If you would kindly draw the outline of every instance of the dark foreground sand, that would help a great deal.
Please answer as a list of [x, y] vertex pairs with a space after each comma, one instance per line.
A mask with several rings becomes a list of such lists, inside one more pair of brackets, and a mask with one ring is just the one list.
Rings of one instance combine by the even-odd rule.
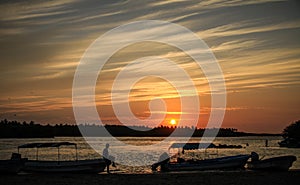
[[221, 185], [225, 184], [236, 185], [254, 185], [258, 184], [267, 185], [296, 185], [300, 184], [300, 171], [278, 172], [254, 172], [245, 171], [241, 172], [209, 172], [187, 173], [168, 173], [146, 174], [99, 174], [95, 175], [85, 174], [79, 174], [75, 175], [67, 174], [44, 175], [38, 174], [10, 175], [1, 175], [0, 180], [2, 185], [18, 184], [23, 185], [35, 185], [33, 184], [42, 185], [120, 185], [124, 184], [133, 185], [147, 185], [151, 184], [160, 185], [184, 185], [188, 184], [209, 185]]

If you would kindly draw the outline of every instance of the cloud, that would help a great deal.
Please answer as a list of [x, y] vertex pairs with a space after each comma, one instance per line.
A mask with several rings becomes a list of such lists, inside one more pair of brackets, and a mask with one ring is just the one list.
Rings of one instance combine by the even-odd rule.
[[66, 7], [67, 6], [73, 3], [78, 2], [78, 0], [54, 0], [52, 1], [24, 2], [16, 2], [10, 1], [7, 3], [2, 3], [0, 10], [1, 14], [1, 21], [13, 21], [25, 19], [38, 18], [42, 18], [53, 15], [58, 15], [68, 13], [68, 11], [63, 11]]
[[[55, 0], [51, 1], [15, 1], [1, 2], [0, 11], [0, 58], [2, 67], [0, 77], [2, 87], [0, 93], [2, 98], [0, 109], [4, 112], [18, 112], [27, 111], [27, 117], [32, 110], [50, 119], [55, 114], [61, 112], [66, 113], [72, 120], [71, 100], [73, 76], [80, 59], [89, 45], [97, 38], [107, 31], [117, 26], [139, 20], [150, 19], [164, 20], [173, 22], [188, 28], [204, 40], [215, 54], [224, 73], [229, 96], [238, 93], [248, 93], [256, 97], [258, 91], [262, 89], [277, 92], [286, 90], [297, 91], [299, 86], [300, 54], [299, 35], [300, 25], [299, 12], [294, 1], [278, 1], [274, 0], [246, 1], [235, 0], [229, 1], [214, 0], [210, 1], [185, 1], [181, 0], [157, 1], [150, 0], [140, 1], [131, 0], [113, 1], [108, 1]], [[130, 46], [115, 54], [105, 66], [99, 77], [96, 92], [97, 106], [106, 106], [110, 105], [110, 91], [113, 80], [121, 69], [132, 61], [145, 56], [161, 56], [171, 60], [188, 72], [194, 82], [201, 97], [205, 96], [204, 102], [210, 93], [208, 82], [200, 68], [195, 64], [191, 58], [177, 48], [155, 43], [141, 43], [134, 46]], [[155, 79], [150, 79], [133, 87], [131, 96], [137, 102], [141, 102], [156, 96], [160, 96], [166, 99], [178, 98], [173, 88], [165, 82]], [[117, 43], [128, 35], [140, 36], [140, 32], [136, 31], [121, 33], [113, 39], [106, 43], [108, 46]], [[246, 105], [235, 105], [230, 102], [228, 110], [248, 110], [252, 108], [251, 102], [247, 102], [247, 97], [243, 97]], [[156, 70], [150, 67], [140, 64], [136, 66], [127, 79], [134, 78], [135, 74], [147, 70]], [[167, 34], [168, 39], [184, 39], [184, 35]], [[157, 27], [152, 30], [162, 33], [166, 33], [165, 27]], [[172, 72], [172, 65], [160, 65], [168, 72]], [[175, 72], [172, 76], [173, 80], [180, 81], [180, 77]], [[291, 96], [286, 92], [284, 99], [289, 102]], [[10, 96], [15, 102], [6, 101]], [[200, 52], [195, 49], [191, 48], [190, 52]], [[105, 49], [99, 52], [105, 53], [109, 50]], [[28, 106], [28, 111], [22, 109]], [[48, 109], [49, 116], [45, 115]], [[111, 118], [110, 114], [107, 119]]]
[[290, 29], [300, 28], [300, 19], [298, 20], [293, 21], [278, 23], [279, 24], [261, 25], [257, 26], [258, 22], [260, 22], [259, 24], [263, 24], [261, 22], [260, 20], [252, 21], [244, 21], [242, 22], [229, 24], [220, 26], [206, 30], [199, 33], [203, 38], [216, 37], [241, 36], [239, 35], [241, 35], [257, 33], [271, 32], [276, 31]]
[[[42, 111], [52, 110], [58, 110], [71, 107], [71, 103], [69, 99], [57, 97], [53, 97], [35, 96], [24, 96], [22, 97], [10, 98], [6, 100], [0, 100], [1, 103], [0, 110], [2, 110], [2, 114], [15, 113], [26, 113]], [[26, 109], [23, 108], [26, 107]]]
[[245, 50], [257, 47], [260, 44], [264, 42], [265, 41], [256, 40], [254, 39], [250, 40], [240, 39], [236, 39], [234, 40], [233, 40], [221, 43], [220, 45], [215, 46], [211, 46], [211, 48], [214, 53], [223, 52], [233, 51], [235, 52], [243, 50]]

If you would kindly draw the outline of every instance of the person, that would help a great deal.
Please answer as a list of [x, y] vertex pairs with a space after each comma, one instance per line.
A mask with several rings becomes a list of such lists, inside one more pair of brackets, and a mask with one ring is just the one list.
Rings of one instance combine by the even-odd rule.
[[[103, 157], [105, 161], [107, 170], [107, 173], [110, 173], [109, 166], [112, 164], [113, 167], [116, 167], [115, 162], [114, 164], [114, 157], [110, 156], [109, 153], [108, 148], [109, 150], [109, 144], [107, 143], [105, 148], [103, 150]], [[112, 159], [113, 161], [111, 161]]]

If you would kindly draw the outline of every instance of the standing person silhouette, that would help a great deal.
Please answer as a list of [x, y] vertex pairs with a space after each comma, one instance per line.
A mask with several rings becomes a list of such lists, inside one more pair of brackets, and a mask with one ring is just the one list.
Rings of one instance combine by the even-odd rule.
[[105, 161], [107, 170], [107, 173], [110, 173], [109, 168], [109, 167], [111, 163], [111, 161], [109, 159], [109, 153], [108, 148], [109, 150], [109, 144], [107, 143], [105, 148], [103, 150], [103, 157]]
[[[107, 143], [105, 148], [103, 150], [103, 157], [105, 161], [107, 170], [107, 173], [111, 173], [110, 172], [109, 168], [110, 164], [114, 163], [113, 164], [112, 166], [116, 167], [114, 162], [114, 157], [109, 155], [109, 150], [108, 152], [109, 147], [109, 143]], [[112, 159], [113, 161], [111, 161]]]

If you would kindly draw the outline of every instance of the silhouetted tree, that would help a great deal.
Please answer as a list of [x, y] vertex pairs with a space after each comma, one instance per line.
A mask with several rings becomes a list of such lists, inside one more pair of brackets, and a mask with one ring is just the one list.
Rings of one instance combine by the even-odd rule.
[[[79, 126], [80, 128], [85, 130], [89, 137], [97, 137], [101, 136], [102, 130], [105, 129], [112, 135], [118, 137], [126, 136], [139, 137], [166, 137], [171, 135], [174, 131], [177, 128], [176, 133], [175, 137], [185, 137], [192, 134], [195, 137], [202, 137], [205, 130], [206, 129], [193, 127], [195, 128], [193, 129], [187, 126], [183, 127], [170, 126], [172, 127], [162, 125], [151, 129], [147, 127], [143, 126], [136, 126], [128, 127], [121, 125], [107, 125], [103, 126], [92, 124], [84, 124]], [[43, 125], [39, 124], [32, 121], [28, 123], [28, 122], [9, 121], [5, 119], [6, 120], [0, 120], [0, 138], [33, 138], [52, 137], [69, 136], [74, 137], [81, 136], [81, 133], [77, 125], [63, 124], [49, 125], [51, 124]], [[205, 131], [215, 134], [218, 130], [218, 136], [223, 137], [233, 137], [242, 136], [259, 135], [257, 134], [238, 132], [237, 129], [231, 128], [222, 128], [218, 129], [214, 128], [210, 128]], [[291, 137], [298, 138], [300, 134], [299, 135], [300, 125], [298, 120], [297, 122], [286, 128], [285, 133], [286, 137]], [[149, 131], [138, 131], [142, 128]], [[297, 129], [293, 128], [296, 127]]]
[[293, 123], [286, 127], [283, 131], [283, 137], [286, 138], [291, 138], [296, 139], [300, 141], [300, 120], [294, 122]]

